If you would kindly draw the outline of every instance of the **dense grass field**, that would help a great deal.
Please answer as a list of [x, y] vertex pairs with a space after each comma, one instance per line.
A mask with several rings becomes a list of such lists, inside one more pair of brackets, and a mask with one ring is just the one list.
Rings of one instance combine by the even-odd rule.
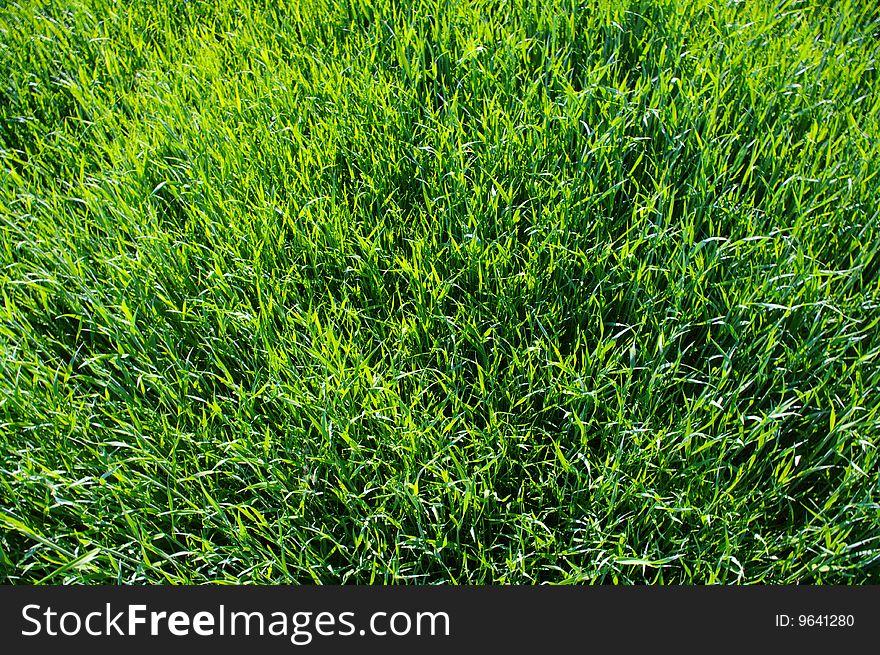
[[20, 1], [0, 7], [0, 566], [7, 583], [794, 583], [880, 583], [880, 12], [872, 2], [658, 1], [585, 3], [573, 0], [277, 2]]

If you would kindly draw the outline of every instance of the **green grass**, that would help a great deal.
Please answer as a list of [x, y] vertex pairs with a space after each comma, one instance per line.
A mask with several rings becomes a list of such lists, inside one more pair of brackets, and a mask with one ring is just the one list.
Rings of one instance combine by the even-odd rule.
[[0, 573], [9, 583], [438, 583], [877, 583], [880, 575], [880, 15], [873, 2], [635, 1], [596, 5], [565, 0], [266, 3], [67, 0], [3, 2], [0, 16]]

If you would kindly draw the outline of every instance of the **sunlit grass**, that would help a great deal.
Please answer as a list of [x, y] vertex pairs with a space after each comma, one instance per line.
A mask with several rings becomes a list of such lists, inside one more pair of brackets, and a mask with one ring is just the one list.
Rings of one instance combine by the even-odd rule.
[[880, 93], [880, 15], [871, 2], [618, 2], [597, 5], [563, 1], [282, 3], [68, 1], [3, 3], [0, 13], [0, 566], [7, 582], [640, 583], [877, 582], [880, 557]]

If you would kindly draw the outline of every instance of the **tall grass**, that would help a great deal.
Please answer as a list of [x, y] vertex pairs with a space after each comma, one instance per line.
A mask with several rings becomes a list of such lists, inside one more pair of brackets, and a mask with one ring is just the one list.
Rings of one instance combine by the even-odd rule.
[[27, 0], [0, 7], [0, 572], [11, 583], [310, 583], [851, 583], [880, 582], [880, 93], [880, 13], [871, 2], [651, 0], [599, 3], [565, 0], [321, 2]]

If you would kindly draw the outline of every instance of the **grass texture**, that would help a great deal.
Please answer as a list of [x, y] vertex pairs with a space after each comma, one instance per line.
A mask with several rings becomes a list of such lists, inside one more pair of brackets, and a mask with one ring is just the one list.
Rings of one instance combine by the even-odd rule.
[[873, 2], [632, 0], [602, 4], [569, 0], [284, 2], [67, 0], [46, 3], [21, 0], [0, 7], [0, 569], [7, 583], [880, 583], [880, 13]]

